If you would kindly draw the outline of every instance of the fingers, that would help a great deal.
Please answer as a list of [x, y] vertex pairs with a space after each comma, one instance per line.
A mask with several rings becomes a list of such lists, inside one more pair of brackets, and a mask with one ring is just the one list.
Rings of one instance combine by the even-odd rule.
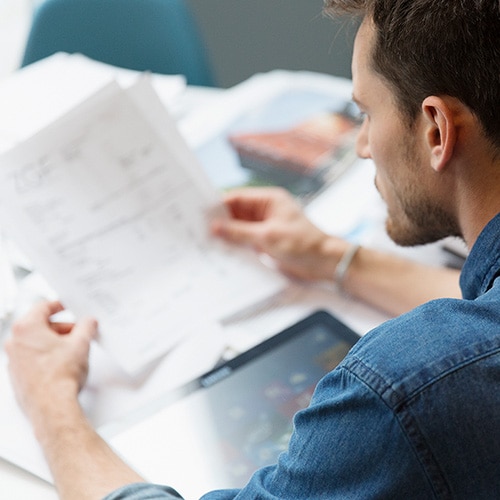
[[33, 307], [26, 317], [13, 325], [12, 334], [5, 343], [5, 348], [9, 361], [9, 372], [17, 398], [28, 417], [33, 418], [45, 404], [47, 400], [51, 401], [62, 394], [73, 398], [84, 385], [88, 372], [91, 340], [97, 335], [97, 322], [91, 318], [85, 318], [75, 323], [51, 323], [49, 317], [63, 308], [59, 303], [41, 303]]
[[[72, 322], [71, 323], [67, 322], [51, 322], [50, 326], [52, 330], [61, 335], [65, 335], [70, 333], [81, 323], [85, 322], [87, 328], [92, 331], [97, 331], [97, 326], [96, 321], [91, 318], [87, 319], [81, 320], [76, 324]], [[93, 335], [94, 337], [98, 334], [94, 333]]]
[[75, 325], [74, 323], [52, 322], [50, 324], [51, 329], [55, 331], [57, 333], [62, 335], [67, 334], [71, 332]]
[[98, 322], [93, 318], [84, 318], [75, 324], [71, 333], [75, 337], [89, 342], [97, 337], [98, 333]]
[[259, 229], [255, 226], [245, 221], [231, 219], [229, 220], [217, 220], [213, 222], [211, 228], [213, 234], [222, 238], [229, 242], [247, 245], [255, 245], [258, 241], [258, 235]]
[[236, 193], [232, 193], [232, 196], [229, 196], [224, 199], [225, 204], [233, 218], [248, 221], [261, 221], [265, 218], [266, 210], [269, 205], [269, 201], [257, 196], [240, 196]]
[[96, 320], [92, 318], [85, 318], [75, 323], [51, 322], [50, 326], [53, 331], [60, 335], [67, 335], [71, 333], [72, 337], [78, 337], [88, 342], [89, 342], [97, 337], [97, 327], [98, 325]]
[[274, 187], [265, 187], [261, 188], [251, 188], [235, 189], [228, 192], [224, 198], [224, 202], [228, 208], [233, 218], [249, 221], [262, 221], [266, 219], [275, 206], [279, 206], [292, 199], [291, 195], [287, 191], [282, 188]]
[[64, 310], [64, 306], [58, 301], [44, 301], [36, 304], [20, 319], [14, 323], [13, 328], [14, 335], [29, 332], [38, 332], [38, 336], [43, 328], [41, 327], [47, 327], [54, 332], [61, 335], [66, 335], [73, 332], [76, 328], [77, 334], [80, 332], [90, 339], [95, 338], [97, 334], [97, 323], [95, 319], [91, 318], [87, 318], [80, 321], [76, 324], [72, 322], [67, 322], [51, 321], [50, 318], [54, 315]]
[[228, 219], [217, 219], [212, 222], [211, 228], [212, 234], [223, 238], [230, 242], [251, 245], [259, 248], [264, 243], [263, 239], [268, 225], [273, 225], [273, 221], [278, 221], [287, 217], [290, 212], [295, 213], [296, 209], [294, 200], [288, 192], [282, 188], [271, 187], [269, 188], [248, 188], [231, 190], [225, 196], [224, 201], [232, 217]]
[[15, 336], [24, 335], [31, 336], [32, 332], [39, 331], [43, 331], [48, 332], [51, 328], [51, 324], [50, 320], [51, 316], [63, 310], [64, 309], [61, 303], [57, 301], [50, 302], [46, 301], [43, 301], [36, 304], [22, 317], [13, 323], [12, 331]]
[[31, 319], [35, 321], [44, 321], [47, 325], [49, 322], [49, 318], [53, 315], [64, 310], [64, 306], [58, 301], [43, 301], [34, 305], [32, 308], [25, 316], [27, 320]]

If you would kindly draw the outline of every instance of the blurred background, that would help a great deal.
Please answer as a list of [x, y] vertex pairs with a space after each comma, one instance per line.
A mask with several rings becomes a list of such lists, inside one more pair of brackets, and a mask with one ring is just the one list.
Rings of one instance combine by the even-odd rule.
[[[350, 78], [350, 63], [355, 27], [350, 21], [340, 20], [334, 22], [321, 14], [323, 0], [187, 0], [195, 16], [205, 41], [210, 59], [213, 66], [218, 85], [222, 87], [229, 87], [246, 79], [255, 73], [275, 69], [308, 70]], [[32, 9], [42, 0], [0, 0], [0, 78], [19, 67], [31, 19]]]
[[24, 46], [30, 23], [32, 9], [35, 2], [32, 0], [0, 0], [0, 77], [4, 77], [19, 66]]

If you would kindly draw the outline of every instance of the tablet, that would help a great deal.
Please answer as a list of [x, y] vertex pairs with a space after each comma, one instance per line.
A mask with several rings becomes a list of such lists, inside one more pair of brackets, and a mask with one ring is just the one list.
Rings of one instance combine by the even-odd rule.
[[254, 471], [263, 466], [274, 463], [281, 452], [287, 449], [292, 430], [292, 420], [295, 413], [308, 405], [317, 382], [327, 373], [336, 367], [360, 337], [326, 311], [318, 311], [246, 352], [223, 364], [156, 402], [156, 409], [151, 416], [135, 424], [111, 439], [111, 443], [124, 458], [150, 481], [171, 485], [188, 497], [198, 497], [209, 489], [239, 487], [244, 485]]

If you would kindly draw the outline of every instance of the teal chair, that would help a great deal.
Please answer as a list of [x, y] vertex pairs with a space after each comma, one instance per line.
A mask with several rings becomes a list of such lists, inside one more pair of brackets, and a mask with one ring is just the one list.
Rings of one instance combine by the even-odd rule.
[[183, 74], [190, 85], [215, 86], [213, 74], [204, 45], [193, 16], [184, 0], [44, 0], [35, 9], [21, 66], [27, 65], [57, 52], [80, 53], [97, 60], [120, 67], [142, 71], [150, 71], [162, 74]]

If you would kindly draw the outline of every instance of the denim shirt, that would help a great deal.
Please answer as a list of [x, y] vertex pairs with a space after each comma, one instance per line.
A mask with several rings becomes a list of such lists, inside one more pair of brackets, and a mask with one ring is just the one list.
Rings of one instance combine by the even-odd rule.
[[[280, 455], [277, 464], [258, 470], [242, 490], [222, 490], [205, 493], [202, 500], [275, 499], [295, 500], [334, 499], [485, 499], [500, 498], [500, 213], [483, 230], [464, 266], [460, 282], [464, 299], [441, 299], [432, 301], [369, 332], [355, 345], [341, 364], [320, 381], [308, 408], [296, 414], [288, 451]], [[163, 486], [147, 484], [134, 484], [122, 488], [107, 496], [105, 500], [162, 499], [182, 498], [176, 492]]]

